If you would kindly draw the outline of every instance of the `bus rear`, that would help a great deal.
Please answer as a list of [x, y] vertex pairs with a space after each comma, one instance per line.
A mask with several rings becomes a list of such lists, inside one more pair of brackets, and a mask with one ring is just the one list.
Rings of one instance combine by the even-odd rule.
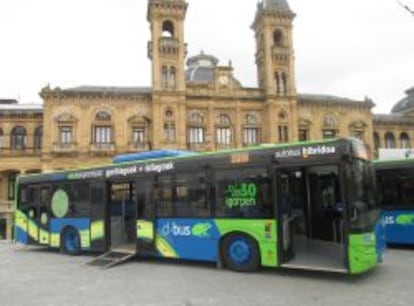
[[385, 235], [387, 243], [394, 244], [414, 244], [414, 160], [407, 159], [403, 160], [393, 160], [375, 161], [377, 183], [379, 194], [379, 200], [380, 204], [383, 209], [383, 216], [386, 226]]

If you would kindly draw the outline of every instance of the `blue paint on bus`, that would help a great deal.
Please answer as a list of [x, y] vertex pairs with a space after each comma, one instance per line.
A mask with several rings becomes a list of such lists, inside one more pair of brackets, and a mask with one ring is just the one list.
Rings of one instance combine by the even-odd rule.
[[113, 163], [120, 163], [136, 161], [154, 159], [172, 157], [178, 157], [187, 156], [198, 155], [198, 153], [190, 151], [180, 150], [156, 150], [152, 151], [149, 151], [137, 153], [128, 154], [124, 154], [118, 155], [113, 158]]
[[90, 224], [90, 220], [87, 218], [66, 218], [64, 219], [51, 219], [50, 222], [50, 232], [53, 233], [59, 233], [67, 226], [71, 226], [77, 229], [79, 232], [83, 230], [89, 230]]
[[15, 229], [15, 238], [16, 242], [23, 243], [23, 244], [27, 244], [28, 242], [28, 237], [27, 232], [26, 232], [20, 228], [16, 226]]
[[383, 212], [383, 217], [385, 224], [385, 235], [387, 243], [406, 244], [414, 244], [414, 210], [400, 210], [390, 211], [388, 210]]
[[172, 246], [179, 258], [195, 260], [216, 261], [217, 259], [218, 247], [218, 241], [221, 235], [215, 223], [212, 219], [175, 219], [158, 219], [156, 222], [157, 234], [161, 236]]

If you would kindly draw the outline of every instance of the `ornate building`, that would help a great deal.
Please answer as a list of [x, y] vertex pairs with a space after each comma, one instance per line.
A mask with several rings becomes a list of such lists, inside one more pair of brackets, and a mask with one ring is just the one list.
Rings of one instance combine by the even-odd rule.
[[[255, 34], [258, 88], [246, 88], [236, 78], [231, 65], [219, 65], [219, 60], [211, 55], [201, 54], [187, 58], [184, 23], [188, 4], [183, 0], [148, 0], [148, 18], [152, 38], [148, 43], [148, 56], [152, 64], [152, 86], [148, 88], [142, 87], [98, 87], [84, 86], [66, 89], [45, 87], [41, 91], [43, 106], [28, 107], [12, 101], [0, 102], [0, 218], [8, 218], [7, 236], [10, 236], [10, 220], [11, 202], [14, 197], [13, 183], [17, 174], [73, 168], [109, 162], [114, 154], [164, 148], [186, 149], [200, 151], [245, 147], [263, 143], [278, 143], [345, 136], [358, 137], [374, 148], [384, 145], [391, 145], [389, 133], [393, 134], [393, 146], [410, 146], [410, 140], [414, 135], [414, 125], [410, 117], [410, 110], [414, 103], [413, 99], [398, 103], [392, 115], [373, 115], [371, 110], [375, 103], [368, 99], [360, 101], [324, 95], [297, 94], [295, 78], [295, 59], [292, 35], [292, 24], [295, 17], [286, 0], [264, 0], [257, 4], [256, 14], [251, 27]], [[413, 89], [407, 93], [412, 96]]]

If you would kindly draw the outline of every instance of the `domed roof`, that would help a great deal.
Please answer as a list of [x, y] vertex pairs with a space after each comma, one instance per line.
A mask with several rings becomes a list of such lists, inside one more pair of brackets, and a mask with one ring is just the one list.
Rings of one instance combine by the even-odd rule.
[[398, 102], [392, 109], [392, 113], [404, 113], [410, 110], [414, 110], [414, 86], [406, 91], [407, 96]]
[[202, 52], [200, 54], [189, 58], [186, 63], [188, 67], [185, 74], [187, 82], [204, 83], [209, 83], [214, 81], [214, 70], [218, 63], [218, 59], [211, 55], [207, 55]]
[[288, 3], [287, 0], [263, 0], [261, 4], [261, 6], [263, 9], [276, 10], [286, 11], [290, 11], [290, 8]]

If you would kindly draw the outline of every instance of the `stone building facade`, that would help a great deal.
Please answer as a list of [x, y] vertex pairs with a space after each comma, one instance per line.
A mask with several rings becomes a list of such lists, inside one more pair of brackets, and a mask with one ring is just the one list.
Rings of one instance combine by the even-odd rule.
[[263, 0], [257, 4], [256, 14], [251, 27], [255, 35], [258, 88], [245, 88], [234, 74], [232, 65], [219, 65], [219, 59], [203, 53], [188, 58], [184, 24], [188, 5], [184, 0], [148, 0], [148, 18], [152, 38], [148, 43], [148, 56], [152, 64], [152, 87], [117, 87], [83, 86], [65, 89], [45, 87], [39, 92], [44, 104], [40, 106], [25, 106], [12, 101], [0, 101], [0, 218], [8, 219], [6, 234], [10, 238], [11, 202], [14, 198], [13, 183], [17, 174], [75, 168], [110, 162], [112, 156], [122, 153], [168, 148], [204, 151], [244, 147], [264, 143], [280, 143], [346, 136], [353, 136], [361, 139], [374, 150], [383, 145], [393, 145], [385, 140], [392, 132], [394, 136], [394, 146], [410, 146], [409, 142], [414, 135], [414, 123], [406, 106], [397, 107], [393, 115], [372, 115], [373, 102], [369, 98], [360, 101], [333, 96], [302, 94], [297, 92], [295, 77], [295, 56], [292, 36], [294, 15], [286, 0]]

